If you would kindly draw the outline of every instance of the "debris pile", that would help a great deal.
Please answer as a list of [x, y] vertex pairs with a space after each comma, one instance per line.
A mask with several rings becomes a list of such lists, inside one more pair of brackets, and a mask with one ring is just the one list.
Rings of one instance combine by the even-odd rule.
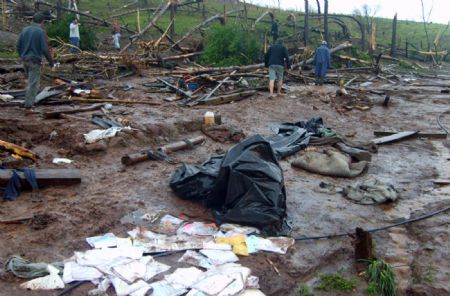
[[[151, 291], [153, 295], [217, 295], [244, 295], [251, 292], [255, 295], [265, 295], [259, 291], [258, 277], [252, 275], [251, 269], [238, 263], [240, 256], [248, 256], [261, 251], [285, 254], [294, 243], [294, 239], [285, 237], [261, 237], [257, 228], [245, 227], [234, 224], [222, 224], [219, 228], [213, 223], [191, 222], [166, 214], [152, 224], [158, 229], [159, 233], [138, 227], [129, 232], [129, 238], [120, 238], [111, 233], [100, 236], [90, 237], [85, 240], [93, 249], [82, 252], [75, 252], [74, 256], [64, 262], [64, 267], [59, 263], [46, 264], [44, 263], [34, 264], [15, 256], [8, 260], [5, 270], [23, 278], [35, 278], [22, 284], [22, 288], [34, 290], [43, 290], [62, 289], [67, 284], [75, 282], [90, 282], [97, 286], [89, 295], [98, 295], [98, 293], [106, 293], [111, 286], [117, 295], [145, 295]], [[182, 251], [184, 252], [175, 267], [157, 261], [158, 257], [174, 254]], [[26, 274], [21, 270], [29, 270]], [[61, 278], [57, 273], [63, 273]]]

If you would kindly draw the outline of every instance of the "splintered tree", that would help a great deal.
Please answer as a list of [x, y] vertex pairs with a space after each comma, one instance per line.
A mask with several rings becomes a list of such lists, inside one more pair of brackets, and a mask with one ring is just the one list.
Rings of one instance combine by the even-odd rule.
[[328, 42], [329, 37], [328, 22], [328, 0], [324, 0], [324, 40]]
[[308, 46], [309, 32], [309, 5], [308, 0], [304, 0], [305, 6], [304, 26], [304, 46]]
[[391, 50], [391, 56], [394, 57], [395, 57], [396, 53], [396, 48], [397, 30], [397, 13], [396, 13], [393, 20], [392, 27], [392, 33]]
[[425, 1], [421, 0], [422, 16], [424, 29], [427, 41], [427, 51], [429, 52], [431, 49], [431, 44], [429, 35], [428, 30], [428, 25], [429, 21], [432, 11], [433, 7], [431, 6], [427, 16], [425, 15], [425, 11], [424, 2]]

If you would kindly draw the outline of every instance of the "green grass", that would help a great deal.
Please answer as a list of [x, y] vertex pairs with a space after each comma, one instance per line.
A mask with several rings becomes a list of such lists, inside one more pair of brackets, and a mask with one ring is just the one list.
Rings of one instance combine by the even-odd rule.
[[308, 286], [300, 285], [292, 292], [291, 296], [314, 296], [314, 295], [310, 290]]
[[367, 272], [369, 280], [369, 286], [375, 286], [377, 293], [382, 296], [396, 296], [396, 290], [395, 275], [393, 270], [391, 266], [383, 260], [379, 259], [378, 260], [374, 260], [370, 262]]
[[8, 51], [0, 47], [0, 58], [18, 58], [19, 56], [17, 52]]
[[356, 280], [352, 278], [347, 278], [338, 272], [331, 274], [319, 274], [319, 283], [315, 287], [315, 289], [323, 290], [329, 292], [329, 291], [344, 292], [349, 292], [356, 288]]

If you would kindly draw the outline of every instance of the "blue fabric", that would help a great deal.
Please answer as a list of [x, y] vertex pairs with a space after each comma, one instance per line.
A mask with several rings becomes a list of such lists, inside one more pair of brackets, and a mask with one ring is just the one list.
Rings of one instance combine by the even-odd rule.
[[314, 60], [315, 68], [315, 74], [316, 78], [325, 78], [327, 72], [330, 67], [331, 69], [331, 58], [330, 51], [326, 45], [323, 45], [316, 49]]
[[[4, 191], [3, 197], [5, 201], [12, 201], [14, 200], [20, 195], [21, 191], [21, 181], [20, 177], [15, 170], [14, 170], [10, 179]], [[30, 185], [33, 191], [38, 190], [38, 186], [36, 177], [34, 169], [29, 169], [27, 168], [23, 170], [25, 178]]]
[[19, 175], [15, 172], [17, 171], [13, 171], [13, 173], [6, 187], [4, 192], [3, 197], [5, 201], [12, 201], [16, 199], [20, 194], [21, 184]]
[[79, 48], [79, 38], [77, 37], [70, 37], [70, 41], [72, 45], [76, 46], [77, 48], [71, 48], [70, 49], [70, 53], [78, 53], [79, 51], [80, 50], [76, 49]]

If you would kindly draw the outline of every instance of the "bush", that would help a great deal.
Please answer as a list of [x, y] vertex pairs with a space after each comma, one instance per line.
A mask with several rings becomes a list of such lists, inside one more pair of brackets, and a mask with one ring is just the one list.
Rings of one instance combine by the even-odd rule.
[[345, 277], [338, 272], [337, 273], [331, 274], [319, 274], [319, 276], [320, 280], [318, 284], [315, 288], [318, 289], [328, 291], [349, 292], [353, 290], [356, 286], [356, 280], [354, 279], [349, 279]]
[[[49, 24], [46, 29], [49, 38], [59, 38], [68, 43], [70, 43], [69, 30], [69, 26], [75, 17], [75, 15], [67, 14], [59, 21], [55, 21]], [[80, 48], [83, 50], [92, 50], [96, 49], [96, 43], [97, 39], [95, 33], [95, 31], [90, 28], [86, 27], [81, 21], [81, 25], [79, 26], [80, 34]], [[55, 46], [59, 44], [54, 42], [51, 42], [51, 45]]]
[[257, 38], [253, 35], [249, 33], [239, 26], [235, 24], [230, 24], [222, 25], [218, 24], [211, 27], [208, 31], [206, 37], [206, 45], [202, 56], [199, 62], [215, 66], [221, 66], [242, 65], [254, 63], [257, 59], [259, 54], [259, 44]]

